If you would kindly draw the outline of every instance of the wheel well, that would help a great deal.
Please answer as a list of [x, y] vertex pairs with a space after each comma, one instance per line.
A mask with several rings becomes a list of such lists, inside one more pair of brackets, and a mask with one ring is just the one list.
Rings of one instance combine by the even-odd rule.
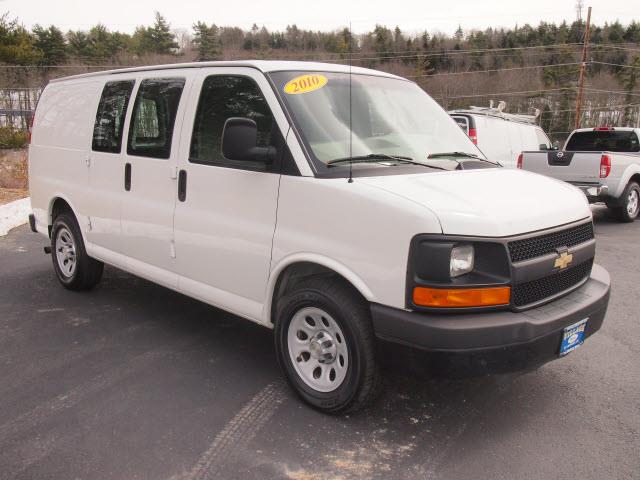
[[69, 204], [63, 199], [58, 197], [54, 201], [52, 205], [48, 228], [49, 232], [49, 236], [51, 236], [51, 231], [53, 222], [57, 216], [63, 213], [73, 213], [73, 211]]
[[637, 173], [633, 175], [632, 176], [629, 181], [633, 181], [639, 184], [640, 184], [640, 174]]
[[364, 296], [343, 276], [325, 266], [310, 262], [297, 262], [286, 267], [280, 274], [276, 282], [272, 297], [271, 308], [271, 324], [275, 323], [276, 312], [278, 300], [294, 289], [301, 281], [310, 277], [334, 277], [339, 278], [355, 292], [353, 293], [364, 299]]

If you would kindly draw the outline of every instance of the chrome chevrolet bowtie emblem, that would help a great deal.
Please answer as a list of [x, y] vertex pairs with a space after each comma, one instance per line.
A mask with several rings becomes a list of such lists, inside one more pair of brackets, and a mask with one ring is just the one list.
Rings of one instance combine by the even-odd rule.
[[572, 254], [565, 251], [564, 250], [555, 260], [554, 267], [556, 268], [563, 269], [567, 267], [573, 260], [573, 256]]

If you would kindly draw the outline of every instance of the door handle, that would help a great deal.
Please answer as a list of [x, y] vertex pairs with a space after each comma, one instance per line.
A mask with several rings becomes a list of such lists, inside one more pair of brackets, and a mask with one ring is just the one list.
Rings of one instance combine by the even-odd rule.
[[184, 170], [180, 170], [178, 176], [178, 200], [182, 202], [186, 201], [187, 178], [187, 172]]
[[124, 186], [126, 191], [130, 191], [131, 189], [131, 164], [126, 162], [125, 167]]

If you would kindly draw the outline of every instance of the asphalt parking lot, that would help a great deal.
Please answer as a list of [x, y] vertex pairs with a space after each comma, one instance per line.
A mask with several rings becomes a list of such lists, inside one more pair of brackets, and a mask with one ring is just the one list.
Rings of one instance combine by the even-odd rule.
[[532, 373], [457, 380], [408, 373], [399, 365], [386, 368], [384, 394], [371, 409], [351, 417], [322, 416], [301, 403], [286, 387], [277, 368], [270, 331], [113, 268], [106, 269], [102, 284], [91, 293], [68, 293], [56, 282], [49, 257], [41, 252], [46, 240], [22, 226], [0, 240], [0, 479], [294, 479], [305, 480], [365, 478], [396, 479], [509, 479], [513, 478], [620, 479], [640, 478], [640, 326], [638, 299], [640, 295], [640, 224], [618, 224], [609, 218], [605, 209], [596, 206], [597, 261], [610, 271], [614, 286], [604, 328], [575, 352]]

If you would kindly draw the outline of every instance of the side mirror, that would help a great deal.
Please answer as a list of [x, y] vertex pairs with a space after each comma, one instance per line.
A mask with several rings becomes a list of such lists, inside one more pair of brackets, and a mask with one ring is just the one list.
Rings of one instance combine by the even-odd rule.
[[273, 147], [257, 147], [257, 125], [254, 120], [247, 118], [232, 117], [226, 120], [223, 130], [222, 137], [222, 153], [225, 158], [230, 160], [254, 162], [266, 164], [271, 164], [275, 159], [277, 150]]
[[548, 148], [547, 144], [539, 144], [539, 150], [543, 151], [548, 150], [549, 150], [549, 146]]

